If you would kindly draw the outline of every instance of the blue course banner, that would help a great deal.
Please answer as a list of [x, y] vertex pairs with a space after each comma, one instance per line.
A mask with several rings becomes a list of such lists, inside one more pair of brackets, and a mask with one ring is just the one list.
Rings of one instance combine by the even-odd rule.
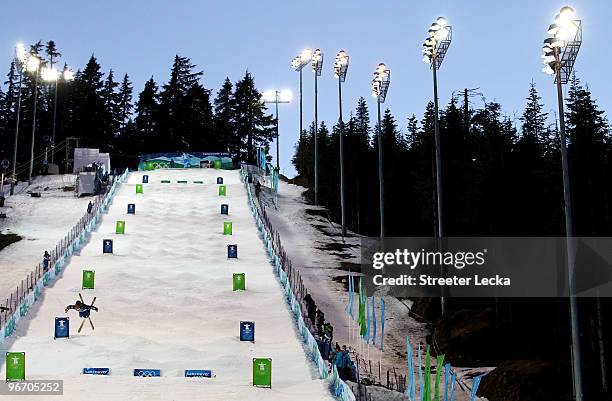
[[216, 183], [220, 185], [223, 184], [223, 177], [217, 177], [216, 182]]
[[134, 369], [134, 376], [145, 377], [157, 377], [161, 376], [161, 371], [158, 369]]
[[128, 214], [135, 214], [135, 204], [128, 204], [127, 211]]
[[254, 342], [255, 335], [255, 327], [254, 322], [245, 321], [241, 321], [240, 324], [240, 341], [247, 341]]
[[220, 213], [223, 215], [228, 215], [229, 209], [229, 205], [227, 204], [222, 204]]
[[238, 252], [237, 245], [235, 244], [230, 244], [232, 245], [227, 245], [227, 257], [230, 258], [237, 258], [238, 256]]
[[143, 175], [142, 179], [142, 183], [148, 183], [149, 177], [148, 175]]
[[69, 318], [67, 317], [56, 317], [55, 320], [55, 324], [54, 339], [61, 338], [69, 338]]
[[110, 239], [104, 239], [103, 242], [103, 253], [108, 253], [112, 254], [113, 252], [113, 241]]
[[110, 373], [110, 369], [108, 368], [83, 368], [82, 374], [95, 375], [109, 375]]
[[195, 377], [212, 378], [213, 376], [212, 371], [210, 370], [185, 370], [185, 377]]

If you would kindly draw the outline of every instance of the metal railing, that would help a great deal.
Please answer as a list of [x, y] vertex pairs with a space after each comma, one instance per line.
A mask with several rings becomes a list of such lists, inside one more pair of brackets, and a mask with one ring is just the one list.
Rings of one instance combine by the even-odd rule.
[[93, 206], [91, 212], [86, 212], [70, 230], [59, 242], [50, 253], [50, 259], [45, 267], [44, 263], [39, 263], [16, 287], [6, 298], [0, 305], [0, 327], [9, 320], [14, 313], [18, 310], [22, 301], [31, 293], [47, 271], [53, 267], [56, 263], [64, 254], [73, 241], [83, 233], [86, 227], [95, 216], [103, 201], [108, 189], [112, 187], [115, 177], [111, 176], [103, 192], [97, 195], [93, 201]]

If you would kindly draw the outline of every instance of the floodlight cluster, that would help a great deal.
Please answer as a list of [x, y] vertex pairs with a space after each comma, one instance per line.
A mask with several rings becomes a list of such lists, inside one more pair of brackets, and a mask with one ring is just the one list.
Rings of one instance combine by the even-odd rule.
[[451, 32], [451, 28], [444, 17], [438, 17], [434, 23], [432, 23], [428, 31], [428, 36], [423, 44], [423, 57], [422, 61], [426, 63], [431, 64], [437, 54], [438, 48], [438, 44], [448, 38]]
[[334, 74], [335, 78], [337, 78], [342, 82], [346, 81], [345, 80], [349, 64], [349, 55], [344, 50], [340, 50], [336, 56], [334, 66]]
[[565, 5], [555, 17], [554, 21], [549, 27], [547, 32], [551, 36], [544, 40], [542, 57], [544, 65], [543, 72], [550, 75], [555, 74], [557, 61], [561, 52], [570, 42], [575, 40], [577, 34], [579, 29], [579, 21], [575, 19], [575, 11], [570, 7]]
[[297, 71], [298, 71], [302, 70], [305, 66], [309, 64], [312, 58], [312, 50], [307, 48], [308, 49], [305, 49], [297, 56], [291, 61], [291, 68]]
[[284, 90], [280, 91], [274, 90], [269, 90], [262, 93], [262, 101], [265, 103], [291, 103], [293, 96], [291, 90]]
[[373, 97], [377, 98], [380, 103], [384, 103], [388, 89], [390, 81], [390, 71], [385, 63], [380, 63], [376, 68], [374, 73], [374, 77], [372, 81], [371, 88], [371, 92]]
[[323, 54], [321, 50], [317, 49], [312, 53], [311, 62], [313, 74], [314, 72], [316, 76], [320, 76], [322, 71], [323, 61]]

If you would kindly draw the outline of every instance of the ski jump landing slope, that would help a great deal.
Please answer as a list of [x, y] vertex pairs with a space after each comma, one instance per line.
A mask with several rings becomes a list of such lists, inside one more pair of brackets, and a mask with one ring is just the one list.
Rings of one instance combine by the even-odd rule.
[[[161, 170], [149, 172], [149, 183], [144, 185], [144, 194], [135, 194], [135, 185], [142, 182], [142, 172], [134, 172], [119, 189], [108, 211], [80, 254], [72, 257], [61, 278], [45, 290], [42, 298], [19, 324], [15, 334], [1, 346], [0, 379], [5, 377], [4, 351], [26, 352], [26, 379], [64, 379], [64, 396], [34, 398], [66, 401], [121, 400], [234, 400], [257, 401], [288, 400], [307, 401], [332, 400], [327, 383], [317, 378], [314, 366], [307, 358], [295, 330], [293, 321], [247, 205], [246, 193], [237, 171], [195, 169], [190, 170]], [[95, 330], [86, 322], [81, 333], [76, 332], [81, 320], [74, 311], [64, 313], [64, 308], [77, 300], [80, 292], [88, 304], [95, 295], [98, 311], [91, 314]], [[256, 358], [272, 358], [272, 389], [252, 387], [252, 359]], [[53, 339], [54, 317], [70, 316], [70, 339]], [[255, 343], [238, 341], [240, 320], [255, 321]], [[211, 369], [216, 378], [184, 378], [184, 369]], [[83, 269], [95, 271], [95, 290], [81, 290]], [[232, 291], [232, 273], [246, 273], [246, 292]], [[161, 369], [161, 377], [143, 378], [133, 376], [133, 369]], [[110, 376], [81, 375], [84, 367], [111, 368]], [[215, 179], [222, 175], [227, 186], [227, 197], [218, 197]], [[108, 238], [114, 241], [114, 254], [102, 254], [102, 240]], [[227, 259], [227, 244], [238, 244], [238, 259]], [[223, 223], [226, 219], [233, 222], [233, 235], [223, 235]], [[115, 234], [116, 220], [125, 220], [125, 234]], [[126, 215], [128, 203], [136, 203], [136, 215]], [[220, 215], [221, 203], [229, 203], [229, 216]], [[161, 183], [162, 178], [171, 180], [170, 184]], [[176, 180], [187, 180], [188, 184], [178, 184]], [[195, 184], [193, 180], [203, 180], [205, 184]]]

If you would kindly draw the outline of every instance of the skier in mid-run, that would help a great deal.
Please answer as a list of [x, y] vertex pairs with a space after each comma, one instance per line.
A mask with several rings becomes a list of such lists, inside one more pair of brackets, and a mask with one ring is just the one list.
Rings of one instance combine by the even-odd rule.
[[71, 309], [75, 310], [79, 313], [79, 317], [83, 318], [82, 322], [78, 329], [79, 334], [80, 333], [86, 320], [88, 320], [93, 331], [94, 327], [90, 317], [91, 310], [98, 311], [98, 308], [93, 305], [96, 299], [95, 296], [90, 305], [85, 304], [80, 293], [79, 296], [80, 300], [76, 300], [75, 304], [68, 305], [65, 309], [66, 314]]
[[98, 308], [92, 305], [87, 305], [80, 301], [80, 300], [76, 300], [75, 304], [68, 305], [65, 310], [65, 312], [67, 312], [72, 309], [76, 310], [79, 314], [79, 317], [84, 318], [89, 318], [91, 310], [98, 311]]

